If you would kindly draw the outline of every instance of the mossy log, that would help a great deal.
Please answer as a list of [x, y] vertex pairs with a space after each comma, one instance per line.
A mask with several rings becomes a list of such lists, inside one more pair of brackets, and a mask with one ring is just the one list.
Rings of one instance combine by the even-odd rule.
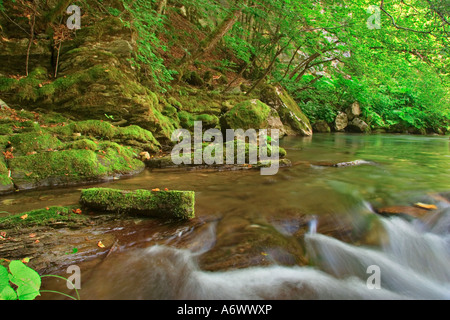
[[154, 191], [144, 190], [128, 191], [104, 188], [83, 189], [81, 193], [80, 203], [84, 206], [95, 210], [139, 215], [153, 217], [174, 219], [190, 219], [195, 217], [194, 207], [195, 203], [195, 193], [192, 191]]

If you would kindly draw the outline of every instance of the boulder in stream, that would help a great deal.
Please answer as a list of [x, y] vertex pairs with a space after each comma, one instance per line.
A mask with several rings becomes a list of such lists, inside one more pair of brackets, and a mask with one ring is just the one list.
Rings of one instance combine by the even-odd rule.
[[335, 120], [335, 130], [339, 132], [345, 131], [343, 130], [348, 127], [348, 117], [346, 113], [341, 112], [340, 111]]

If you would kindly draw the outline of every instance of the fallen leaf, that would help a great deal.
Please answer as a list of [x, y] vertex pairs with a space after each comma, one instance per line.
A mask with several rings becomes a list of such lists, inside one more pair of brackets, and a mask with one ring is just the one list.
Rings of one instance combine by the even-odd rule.
[[73, 209], [72, 212], [76, 214], [81, 214], [82, 212], [82, 210], [78, 208], [79, 209], [74, 210], [76, 209]]
[[100, 240], [97, 244], [97, 246], [101, 248], [105, 248], [105, 246]]
[[34, 242], [36, 244], [40, 242], [37, 238]]
[[50, 210], [50, 208], [48, 207], [46, 207], [46, 210]]
[[156, 189], [152, 189], [152, 191], [157, 192], [161, 191], [160, 190], [159, 188], [154, 188]]
[[30, 261], [30, 258], [26, 257], [27, 258], [23, 258], [21, 261], [21, 262], [26, 264], [27, 263]]
[[169, 191], [169, 189], [167, 188], [165, 188], [164, 191]]
[[22, 215], [20, 218], [24, 220], [25, 219], [27, 219], [28, 215], [29, 214], [24, 214], [26, 215]]
[[437, 206], [432, 204], [426, 204], [418, 202], [419, 203], [415, 203], [414, 206], [425, 209], [432, 210], [436, 210], [437, 208]]
[[30, 236], [28, 237], [32, 238], [36, 237], [36, 234], [34, 233], [32, 233], [28, 235]]
[[6, 232], [0, 232], [0, 236], [4, 238], [6, 238], [7, 234]]

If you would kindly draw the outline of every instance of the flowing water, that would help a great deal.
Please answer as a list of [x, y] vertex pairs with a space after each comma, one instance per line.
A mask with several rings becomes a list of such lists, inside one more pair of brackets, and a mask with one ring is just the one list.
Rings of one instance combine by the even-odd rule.
[[[257, 170], [225, 172], [170, 170], [147, 171], [130, 179], [115, 181], [100, 186], [124, 189], [155, 188], [178, 190], [194, 190], [196, 194], [196, 218], [190, 222], [173, 224], [155, 221], [136, 223], [118, 228], [119, 246], [112, 254], [89, 261], [77, 262], [82, 272], [82, 287], [79, 291], [82, 299], [408, 299], [450, 299], [450, 203], [437, 194], [450, 191], [450, 154], [448, 137], [433, 136], [318, 134], [311, 138], [286, 138], [281, 142], [294, 166], [283, 168], [274, 176], [261, 176]], [[63, 188], [54, 190], [35, 191], [3, 197], [1, 209], [10, 212], [20, 212], [52, 205], [66, 205], [78, 202], [80, 188]], [[435, 204], [439, 207], [423, 219], [379, 218], [372, 208], [393, 205], [410, 205], [418, 201]], [[375, 216], [379, 223], [374, 241], [361, 236], [361, 230], [367, 231], [367, 224]], [[363, 159], [371, 163], [357, 166], [341, 167], [326, 167], [317, 164], [345, 162]], [[45, 287], [63, 291], [63, 284], [50, 280]], [[380, 276], [379, 286], [373, 287], [373, 281], [372, 274]]]

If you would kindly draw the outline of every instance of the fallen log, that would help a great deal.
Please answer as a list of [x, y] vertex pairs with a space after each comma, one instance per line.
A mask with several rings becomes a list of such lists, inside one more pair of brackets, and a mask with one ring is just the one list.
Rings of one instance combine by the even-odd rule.
[[180, 219], [184, 220], [194, 218], [195, 193], [192, 191], [160, 191], [157, 189], [152, 191], [146, 190], [140, 190], [132, 191], [102, 188], [94, 188], [90, 189], [85, 189], [81, 191], [80, 204], [96, 211], [116, 212], [122, 214], [132, 214], [150, 217], [176, 219]]

